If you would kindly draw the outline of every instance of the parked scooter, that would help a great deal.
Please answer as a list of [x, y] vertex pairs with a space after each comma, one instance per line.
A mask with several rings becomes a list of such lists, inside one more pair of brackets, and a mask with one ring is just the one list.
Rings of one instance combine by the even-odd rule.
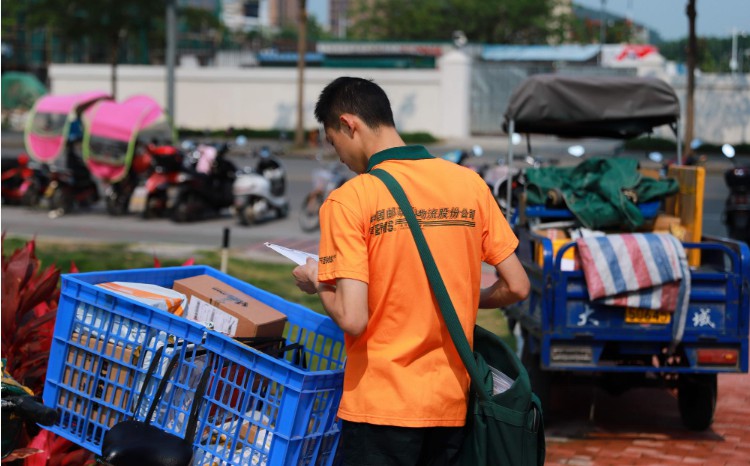
[[729, 192], [722, 218], [727, 230], [728, 237], [750, 244], [750, 166], [746, 165], [738, 165], [735, 161], [735, 148], [728, 144], [722, 145], [722, 151], [725, 156], [733, 161], [733, 167], [725, 171], [724, 176]]
[[28, 154], [21, 154], [14, 160], [8, 160], [3, 163], [2, 180], [2, 202], [7, 204], [28, 206], [33, 207], [38, 205], [45, 190], [49, 182], [49, 169], [47, 165], [30, 161]]
[[474, 157], [482, 157], [484, 152], [482, 147], [478, 145], [473, 145], [471, 150], [459, 149], [453, 150], [443, 154], [441, 158], [465, 167], [470, 168], [478, 173], [482, 176], [489, 165], [487, 164], [478, 164], [472, 163]]
[[114, 216], [120, 216], [128, 213], [132, 196], [136, 189], [149, 172], [151, 168], [151, 154], [145, 149], [134, 154], [132, 165], [123, 178], [115, 182], [109, 183], [105, 191], [105, 206], [108, 214]]
[[172, 220], [176, 222], [189, 222], [217, 215], [220, 211], [233, 205], [234, 198], [232, 189], [236, 176], [236, 166], [226, 158], [229, 147], [225, 142], [219, 145], [199, 144], [185, 159], [177, 196], [172, 212]]
[[[178, 148], [168, 145], [149, 144], [146, 149], [150, 155], [151, 171], [145, 183], [145, 198], [142, 216], [146, 219], [165, 216], [172, 208], [178, 195], [180, 182], [184, 181], [182, 176], [184, 155]], [[187, 141], [182, 144], [185, 149], [194, 150], [193, 142]]]
[[44, 201], [46, 202], [50, 218], [56, 218], [72, 211], [76, 206], [83, 207], [89, 207], [99, 201], [100, 197], [98, 186], [87, 167], [77, 149], [77, 141], [69, 141], [66, 150], [66, 160], [64, 169], [53, 165], [50, 168], [50, 181], [44, 194]]
[[304, 198], [298, 220], [302, 231], [309, 232], [317, 231], [320, 227], [319, 210], [325, 200], [330, 194], [334, 190], [344, 184], [350, 177], [350, 172], [344, 164], [338, 161], [329, 163], [325, 168], [316, 169], [312, 171], [312, 190]]
[[[237, 172], [237, 177], [233, 185], [235, 214], [240, 225], [251, 225], [271, 214], [278, 218], [283, 218], [288, 215], [289, 203], [286, 197], [286, 172], [280, 160], [271, 150], [268, 146], [263, 146], [256, 154], [256, 162], [254, 167], [246, 167]], [[238, 138], [238, 145], [244, 145], [247, 141], [243, 138]]]
[[170, 120], [161, 107], [153, 98], [145, 95], [134, 95], [121, 102], [107, 101], [96, 102], [86, 113], [86, 119], [84, 151], [85, 160], [94, 177], [106, 186], [105, 203], [108, 214], [117, 216], [129, 213], [131, 200], [143, 199], [133, 195], [135, 191], [145, 180], [151, 169], [151, 155], [147, 149], [145, 142], [159, 140], [171, 143], [175, 135]]

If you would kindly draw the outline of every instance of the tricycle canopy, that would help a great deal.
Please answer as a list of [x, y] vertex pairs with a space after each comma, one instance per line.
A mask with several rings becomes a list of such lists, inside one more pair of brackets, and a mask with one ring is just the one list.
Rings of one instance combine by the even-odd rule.
[[679, 101], [673, 89], [666, 82], [653, 78], [627, 77], [584, 77], [541, 74], [528, 77], [512, 94], [505, 115], [504, 129], [509, 132], [509, 122], [513, 120], [515, 132], [547, 134], [565, 137], [598, 137], [627, 139], [651, 132], [654, 127], [678, 122], [680, 114]]
[[[655, 78], [621, 77], [568, 76], [552, 74], [540, 74], [527, 77], [512, 94], [505, 114], [503, 128], [511, 137], [515, 133], [530, 133], [554, 135], [572, 138], [595, 137], [626, 139], [652, 132], [653, 128], [667, 124], [677, 136], [677, 163], [682, 164], [682, 156], [678, 121], [680, 116], [679, 101], [673, 89], [665, 82]], [[513, 154], [513, 145], [509, 143], [507, 161], [510, 167]], [[511, 184], [507, 183], [507, 204], [511, 203]], [[510, 221], [511, 209], [507, 209], [506, 216]]]
[[83, 145], [83, 154], [90, 171], [96, 177], [108, 182], [117, 182], [127, 174], [135, 155], [137, 155], [148, 140], [157, 139], [163, 144], [170, 144], [175, 140], [174, 130], [168, 117], [159, 104], [153, 98], [143, 95], [135, 95], [122, 102], [103, 101], [90, 108], [85, 115], [86, 122]]
[[111, 98], [107, 93], [99, 91], [60, 95], [45, 95], [37, 100], [29, 115], [25, 129], [25, 148], [29, 155], [38, 161], [44, 163], [54, 161], [62, 152], [71, 133], [72, 128], [74, 132], [80, 130], [80, 127], [76, 127], [79, 114], [88, 106], [98, 101]]

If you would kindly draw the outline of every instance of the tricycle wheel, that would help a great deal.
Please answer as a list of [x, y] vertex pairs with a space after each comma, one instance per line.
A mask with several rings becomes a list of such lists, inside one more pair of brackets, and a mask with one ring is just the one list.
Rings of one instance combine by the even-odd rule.
[[714, 415], [717, 393], [717, 378], [716, 374], [680, 374], [678, 382], [678, 401], [679, 409], [682, 421], [685, 427], [692, 430], [705, 430], [712, 424]]
[[531, 353], [528, 342], [529, 334], [525, 336], [525, 343], [522, 350], [521, 361], [526, 369], [529, 376], [532, 391], [537, 395], [542, 405], [543, 412], [547, 413], [550, 411], [552, 375], [548, 371], [544, 371], [541, 366], [540, 355]]

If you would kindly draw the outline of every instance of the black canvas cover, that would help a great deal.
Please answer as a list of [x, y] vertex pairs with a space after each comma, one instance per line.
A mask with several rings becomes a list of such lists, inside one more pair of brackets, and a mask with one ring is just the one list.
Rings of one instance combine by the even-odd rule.
[[512, 93], [502, 128], [507, 132], [510, 119], [515, 121], [515, 132], [549, 134], [565, 137], [603, 137], [627, 139], [651, 132], [652, 128], [677, 121], [680, 114], [679, 101], [673, 89], [665, 82], [655, 78], [625, 77], [593, 77], [565, 76], [553, 74], [542, 74], [529, 77]]

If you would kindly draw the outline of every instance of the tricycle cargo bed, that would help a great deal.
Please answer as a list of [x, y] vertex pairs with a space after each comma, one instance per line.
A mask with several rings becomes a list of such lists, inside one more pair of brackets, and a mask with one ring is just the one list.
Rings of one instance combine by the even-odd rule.
[[700, 243], [684, 243], [686, 250], [697, 249], [701, 251], [701, 267], [691, 270], [691, 287], [682, 336], [676, 330], [678, 315], [604, 305], [590, 300], [583, 271], [579, 270], [561, 270], [562, 259], [568, 250], [576, 247], [575, 241], [562, 246], [553, 258], [552, 241], [523, 228], [518, 231], [520, 242], [518, 253], [531, 280], [532, 288], [529, 298], [507, 310], [509, 317], [519, 321], [528, 337], [525, 342], [533, 354], [541, 354], [541, 367], [556, 370], [670, 372], [748, 372], [748, 324], [750, 309], [750, 251], [745, 244], [726, 239], [706, 238]]

